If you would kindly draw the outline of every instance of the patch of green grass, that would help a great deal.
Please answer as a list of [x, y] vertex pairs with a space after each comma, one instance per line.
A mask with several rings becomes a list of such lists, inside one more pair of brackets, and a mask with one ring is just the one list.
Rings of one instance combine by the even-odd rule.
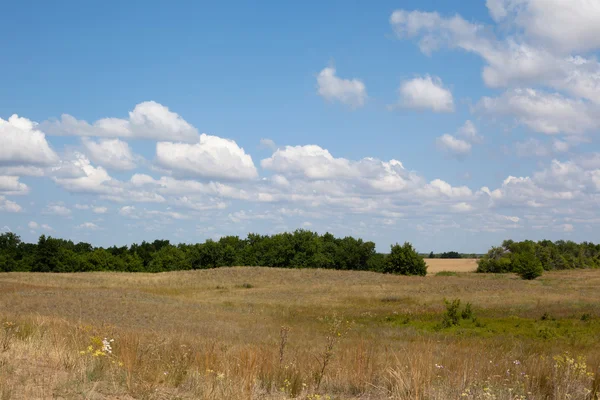
[[401, 328], [411, 327], [418, 330], [431, 333], [436, 332], [443, 335], [454, 336], [490, 338], [499, 336], [531, 339], [538, 340], [561, 340], [575, 342], [583, 342], [596, 341], [600, 339], [597, 334], [600, 330], [600, 323], [595, 320], [583, 321], [579, 318], [566, 318], [550, 320], [544, 320], [512, 316], [506, 317], [492, 317], [463, 319], [456, 325], [442, 328], [440, 322], [444, 315], [439, 314], [421, 314], [410, 318], [406, 315], [396, 315], [385, 317], [385, 322]]
[[435, 276], [458, 276], [458, 273], [453, 271], [440, 271], [436, 273]]

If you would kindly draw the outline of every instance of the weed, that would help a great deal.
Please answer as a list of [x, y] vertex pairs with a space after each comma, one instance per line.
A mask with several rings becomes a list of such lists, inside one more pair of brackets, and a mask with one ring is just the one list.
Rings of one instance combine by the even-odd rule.
[[462, 319], [472, 319], [473, 317], [473, 313], [471, 303], [469, 303], [467, 302], [461, 314]]
[[454, 326], [459, 325], [459, 321], [460, 319], [459, 315], [460, 299], [455, 299], [452, 301], [444, 300], [446, 307], [446, 311], [442, 318], [441, 327], [444, 328], [448, 328]]
[[236, 286], [239, 288], [249, 289], [254, 288], [254, 285], [253, 285], [249, 283], [243, 283], [243, 284]]
[[316, 390], [320, 390], [319, 389], [326, 371], [327, 366], [329, 365], [334, 355], [334, 349], [341, 339], [343, 337], [349, 332], [349, 324], [348, 320], [344, 326], [343, 320], [334, 316], [330, 321], [325, 341], [325, 345], [323, 350], [317, 358], [319, 364], [319, 368], [315, 376]]
[[592, 320], [592, 315], [589, 313], [584, 313], [583, 315], [582, 313], [580, 320], [584, 322], [587, 322]]

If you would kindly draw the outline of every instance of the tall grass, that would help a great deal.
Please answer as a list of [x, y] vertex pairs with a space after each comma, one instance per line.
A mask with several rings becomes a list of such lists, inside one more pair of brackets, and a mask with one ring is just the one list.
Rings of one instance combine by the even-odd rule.
[[[545, 275], [546, 281], [532, 284], [504, 277], [459, 276], [447, 279], [400, 278], [363, 275], [355, 281], [354, 273], [313, 272], [287, 271], [282, 275], [257, 269], [252, 277], [244, 271], [232, 270], [218, 272], [224, 275], [191, 282], [189, 273], [177, 292], [170, 291], [171, 280], [179, 281], [178, 274], [136, 278], [135, 285], [129, 275], [109, 275], [76, 276], [78, 281], [47, 275], [40, 281], [0, 295], [1, 304], [22, 304], [9, 315], [7, 307], [0, 310], [0, 399], [69, 398], [202, 399], [507, 399], [572, 399], [591, 400], [598, 397], [600, 356], [597, 307], [585, 306], [587, 288], [600, 274], [585, 272], [568, 280], [562, 275]], [[483, 323], [479, 325], [461, 316], [455, 326], [437, 329], [447, 311], [442, 300], [446, 296], [474, 304], [471, 311]], [[502, 309], [501, 299], [486, 305], [477, 299], [531, 286], [528, 295]], [[560, 285], [574, 286], [558, 305], [531, 293], [560, 293]], [[330, 300], [343, 292], [355, 300], [351, 304]], [[19, 276], [8, 275], [1, 282], [19, 286]], [[166, 292], [148, 294], [159, 280]], [[317, 297], [303, 296], [308, 286], [318, 291]], [[339, 291], [327, 292], [327, 286], [344, 282]], [[543, 327], [557, 332], [547, 337], [538, 333]], [[51, 304], [48, 310], [35, 299], [37, 295]], [[203, 285], [204, 297], [199, 297], [194, 285]], [[242, 282], [253, 282], [253, 288], [237, 288]], [[555, 320], [540, 318], [547, 309]], [[81, 306], [71, 298], [88, 298]], [[563, 334], [560, 326], [577, 326]], [[426, 287], [427, 295], [412, 297]], [[179, 320], [178, 308], [188, 318]], [[481, 293], [464, 291], [472, 286]], [[214, 290], [218, 284], [228, 290]], [[102, 312], [90, 314], [90, 307]], [[29, 283], [39, 278], [33, 274]], [[94, 297], [97, 289], [103, 296]]]

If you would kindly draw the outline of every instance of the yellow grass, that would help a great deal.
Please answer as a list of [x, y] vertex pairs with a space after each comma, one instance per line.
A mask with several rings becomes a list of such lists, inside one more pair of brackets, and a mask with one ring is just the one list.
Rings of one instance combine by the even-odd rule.
[[[362, 272], [235, 267], [211, 270], [152, 274], [98, 273], [74, 274], [0, 273], [0, 399], [66, 398], [125, 399], [391, 399], [590, 399], [599, 384], [597, 376], [600, 363], [600, 270], [551, 272], [534, 281], [523, 281], [514, 276], [465, 273], [458, 276], [404, 277]], [[471, 302], [477, 319], [449, 329], [432, 329], [443, 318], [445, 298]], [[103, 338], [112, 339], [112, 354], [101, 350]]]
[[438, 272], [444, 271], [459, 272], [459, 273], [466, 272], [474, 272], [477, 268], [477, 259], [425, 259], [428, 268], [427, 271], [429, 275], [434, 274]]

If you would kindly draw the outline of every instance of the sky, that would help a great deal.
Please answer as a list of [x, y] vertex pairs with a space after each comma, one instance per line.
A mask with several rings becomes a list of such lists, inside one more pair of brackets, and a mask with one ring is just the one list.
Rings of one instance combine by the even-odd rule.
[[600, 128], [600, 3], [594, 0], [380, 1], [330, 1], [324, 2], [238, 1], [207, 2], [111, 1], [5, 1], [0, 31], [0, 228], [33, 243], [42, 234], [106, 246], [160, 239], [193, 243], [228, 235], [267, 234], [304, 229], [372, 240], [383, 253], [392, 243], [410, 241], [420, 251], [482, 252], [506, 239], [600, 241], [600, 151], [596, 134]]

